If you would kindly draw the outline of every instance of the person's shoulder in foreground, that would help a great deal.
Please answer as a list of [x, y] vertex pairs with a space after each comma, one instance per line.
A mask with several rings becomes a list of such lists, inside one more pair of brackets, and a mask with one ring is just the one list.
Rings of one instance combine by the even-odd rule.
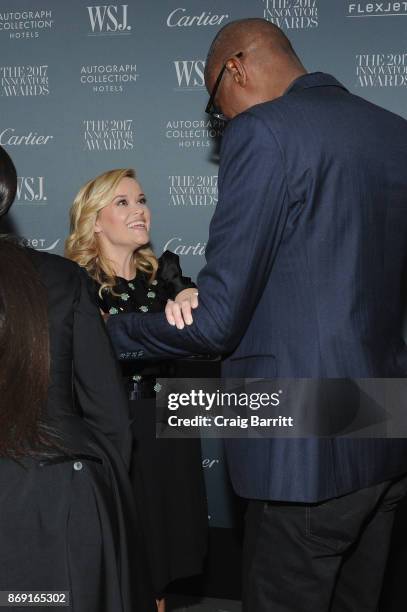
[[78, 273], [79, 267], [76, 263], [57, 254], [40, 251], [31, 248], [27, 248], [26, 251], [29, 256], [37, 267], [43, 267], [62, 274], [73, 274]]

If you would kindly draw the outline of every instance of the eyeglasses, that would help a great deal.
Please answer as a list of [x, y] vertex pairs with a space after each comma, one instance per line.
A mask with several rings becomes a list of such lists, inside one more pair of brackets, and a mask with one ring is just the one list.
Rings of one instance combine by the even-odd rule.
[[[205, 112], [215, 118], [219, 119], [223, 121], [228, 121], [228, 118], [218, 109], [214, 103], [215, 98], [223, 76], [227, 66], [227, 62], [225, 62], [216, 80], [211, 94], [207, 105], [205, 109]], [[232, 57], [242, 58], [243, 52], [239, 52]]]

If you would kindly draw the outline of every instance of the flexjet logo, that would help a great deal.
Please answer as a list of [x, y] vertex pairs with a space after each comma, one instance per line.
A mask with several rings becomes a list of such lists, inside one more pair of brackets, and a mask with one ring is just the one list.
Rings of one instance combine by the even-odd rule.
[[91, 29], [90, 36], [105, 35], [130, 35], [132, 28], [128, 21], [128, 4], [123, 5], [107, 5], [87, 6]]
[[390, 2], [370, 2], [365, 1], [361, 2], [348, 2], [348, 17], [392, 16], [403, 16], [407, 15], [407, 1], [397, 2], [394, 1]]
[[39, 251], [53, 251], [58, 245], [62, 240], [59, 238], [53, 241], [49, 241], [44, 238], [24, 238], [20, 241], [24, 246], [28, 246], [33, 248]]
[[180, 60], [174, 61], [175, 70], [178, 85], [177, 90], [195, 90], [204, 89], [205, 85], [204, 78], [205, 61], [198, 59], [196, 60]]

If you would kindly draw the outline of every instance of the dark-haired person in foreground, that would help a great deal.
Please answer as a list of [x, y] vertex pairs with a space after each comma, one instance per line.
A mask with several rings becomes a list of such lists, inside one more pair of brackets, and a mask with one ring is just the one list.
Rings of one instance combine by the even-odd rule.
[[[124, 314], [109, 318], [108, 327], [118, 352], [142, 351], [142, 357], [214, 352], [224, 354], [223, 376], [234, 378], [368, 378], [405, 377], [407, 373], [407, 348], [402, 337], [402, 318], [407, 289], [407, 121], [354, 95], [329, 74], [307, 72], [283, 32], [263, 19], [250, 19], [230, 23], [217, 34], [207, 57], [205, 79], [211, 96], [207, 111], [231, 120], [223, 136], [219, 176], [219, 201], [211, 223], [206, 265], [198, 277], [200, 304], [193, 314], [194, 323], [181, 330], [169, 326], [163, 315]], [[395, 508], [407, 492], [407, 440], [380, 439], [306, 438], [300, 439], [227, 440], [227, 456], [235, 492], [250, 500], [247, 517], [244, 568], [244, 610], [248, 612], [375, 612], [386, 562]]]
[[[127, 472], [131, 448], [131, 436], [126, 396], [102, 321], [89, 296], [83, 274], [77, 265], [60, 257], [39, 253], [22, 247], [10, 236], [1, 236], [0, 242], [0, 591], [40, 591], [46, 599], [66, 591], [70, 594], [60, 604], [69, 602], [69, 610], [76, 612], [152, 612], [156, 609], [148, 577], [142, 575], [135, 553], [141, 554], [142, 546], [128, 550], [127, 542], [135, 539], [134, 510]], [[8, 154], [0, 146], [0, 215], [5, 214], [12, 203], [16, 190], [16, 171]], [[17, 606], [14, 610], [27, 609]]]

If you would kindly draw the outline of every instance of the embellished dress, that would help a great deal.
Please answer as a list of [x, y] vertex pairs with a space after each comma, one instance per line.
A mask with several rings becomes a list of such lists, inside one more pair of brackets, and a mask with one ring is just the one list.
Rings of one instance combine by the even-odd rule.
[[[138, 360], [120, 362], [129, 398], [133, 420], [134, 448], [130, 473], [146, 544], [148, 560], [156, 596], [161, 596], [172, 581], [201, 573], [207, 546], [207, 509], [200, 441], [191, 439], [155, 439], [155, 408], [154, 389], [156, 377], [170, 377], [174, 372], [174, 361], [146, 362]], [[178, 293], [187, 288], [195, 287], [191, 279], [182, 275], [178, 256], [166, 250], [159, 259], [159, 267], [154, 281], [150, 285], [147, 273], [139, 272], [132, 281], [118, 277], [114, 290], [118, 295], [114, 295], [109, 291], [103, 291], [102, 298], [98, 295], [99, 285], [95, 287], [96, 300], [100, 309], [113, 316], [120, 313], [136, 312], [145, 314], [163, 312], [168, 299], [174, 299]], [[178, 361], [177, 376], [181, 375]]]

